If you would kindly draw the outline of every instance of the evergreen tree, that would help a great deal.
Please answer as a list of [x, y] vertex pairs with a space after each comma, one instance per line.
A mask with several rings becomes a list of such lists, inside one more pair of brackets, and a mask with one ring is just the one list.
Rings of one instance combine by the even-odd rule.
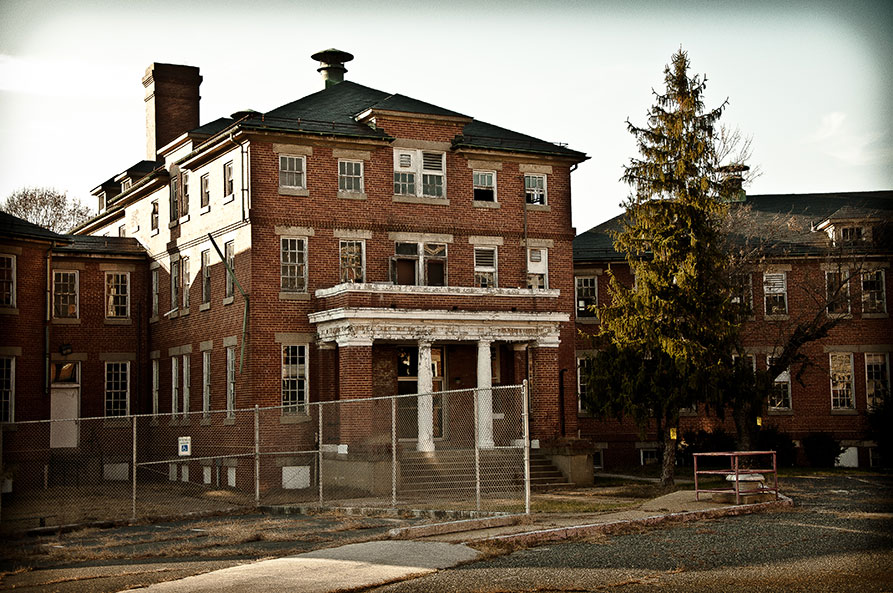
[[635, 278], [634, 286], [626, 286], [610, 275], [611, 304], [600, 309], [601, 332], [596, 341], [601, 352], [593, 359], [589, 393], [593, 395], [583, 404], [595, 414], [633, 417], [642, 428], [655, 420], [663, 448], [662, 485], [673, 485], [679, 410], [710, 401], [721, 370], [728, 370], [737, 335], [739, 307], [730, 298], [721, 226], [726, 207], [719, 199], [714, 129], [726, 105], [707, 111], [704, 106], [705, 79], [689, 75], [688, 55], [680, 49], [665, 70], [666, 92], [656, 93], [644, 127], [626, 124], [637, 141], [640, 158], [631, 159], [621, 179], [632, 187], [621, 229], [614, 234], [614, 248], [625, 255]]

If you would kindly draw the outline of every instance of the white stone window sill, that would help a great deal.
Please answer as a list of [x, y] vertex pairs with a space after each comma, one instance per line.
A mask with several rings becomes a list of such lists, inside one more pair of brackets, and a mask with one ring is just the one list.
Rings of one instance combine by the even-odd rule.
[[356, 192], [338, 191], [338, 199], [359, 200], [366, 200], [368, 195], [364, 192]]
[[206, 213], [210, 212], [211, 209], [210, 204], [206, 206], [200, 208], [200, 215], [206, 214]]
[[224, 196], [223, 201], [222, 199], [223, 204], [227, 204], [234, 201], [236, 195], [232, 194], [227, 194], [229, 195]]
[[472, 203], [473, 207], [477, 208], [490, 209], [500, 209], [502, 204], [494, 201], [473, 201]]
[[450, 200], [444, 197], [413, 196], [409, 195], [393, 195], [393, 202], [398, 203], [421, 204], [427, 205], [448, 206], [450, 205]]
[[281, 195], [307, 197], [309, 196], [309, 190], [305, 188], [293, 187], [284, 187], [280, 186], [277, 192]]
[[279, 292], [278, 298], [282, 301], [310, 301], [310, 294], [306, 292], [286, 292], [282, 291], [284, 292]]
[[528, 211], [532, 211], [551, 212], [551, 206], [547, 204], [526, 204], [526, 208]]

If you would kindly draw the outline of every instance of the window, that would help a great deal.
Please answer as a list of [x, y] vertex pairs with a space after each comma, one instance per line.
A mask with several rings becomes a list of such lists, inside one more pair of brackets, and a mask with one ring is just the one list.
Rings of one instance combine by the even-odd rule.
[[479, 247], [474, 249], [474, 282], [476, 287], [485, 288], [493, 288], [497, 286], [497, 251], [496, 247]]
[[595, 308], [598, 304], [597, 295], [597, 276], [579, 276], [575, 278], [576, 288], [576, 313], [577, 317], [592, 317], [596, 316]]
[[873, 409], [881, 403], [889, 395], [889, 372], [888, 355], [885, 353], [865, 353], [866, 379], [866, 389], [867, 405], [869, 410]]
[[171, 358], [171, 411], [172, 415], [176, 415], [178, 413], [179, 399], [179, 359], [175, 356]]
[[16, 256], [8, 254], [0, 254], [0, 306], [5, 307], [16, 307]]
[[343, 283], [364, 283], [364, 278], [365, 261], [364, 256], [364, 240], [340, 240], [340, 281]]
[[234, 263], [234, 241], [227, 241], [224, 246], [224, 254], [228, 268], [227, 270], [225, 286], [225, 297], [228, 298], [233, 297], [234, 291], [234, 287], [233, 276], [235, 272]]
[[774, 315], [784, 315], [788, 313], [787, 304], [787, 293], [786, 272], [778, 272], [774, 273], [764, 273], [765, 315], [769, 316]]
[[155, 268], [151, 270], [151, 318], [159, 318], [159, 268]]
[[79, 278], [78, 271], [54, 270], [53, 295], [53, 314], [54, 318], [65, 318], [74, 319], [79, 317]]
[[159, 209], [158, 200], [151, 201], [151, 212], [150, 227], [152, 231], [158, 231], [159, 215]]
[[180, 282], [182, 297], [182, 306], [184, 310], [188, 310], [190, 306], [190, 262], [188, 257], [182, 257], [180, 267], [181, 275]]
[[227, 418], [234, 418], [235, 402], [236, 372], [236, 359], [234, 346], [229, 346], [226, 350], [226, 402]]
[[396, 242], [395, 247], [395, 255], [392, 259], [391, 278], [394, 283], [400, 285], [413, 285], [446, 286], [446, 277], [447, 245], [442, 243], [422, 243]]
[[202, 286], [202, 304], [209, 304], [211, 300], [211, 285], [210, 262], [210, 250], [205, 250], [201, 252], [201, 264]]
[[285, 292], [307, 292], [307, 266], [306, 240], [302, 238], [280, 237], [281, 246], [280, 253], [280, 289]]
[[178, 310], [180, 299], [180, 282], [181, 278], [180, 265], [180, 260], [171, 261], [170, 287], [171, 291], [171, 310]]
[[207, 350], [202, 352], [202, 406], [203, 416], [207, 418], [209, 416], [211, 395], [211, 351]]
[[306, 189], [305, 176], [305, 157], [301, 156], [279, 155], [279, 187], [291, 189]]
[[283, 412], [287, 414], [306, 413], [307, 395], [306, 385], [307, 371], [307, 347], [303, 345], [283, 345], [282, 350], [281, 372], [282, 380], [282, 392], [281, 392]]
[[583, 402], [588, 396], [589, 391], [588, 387], [589, 381], [589, 375], [591, 374], [593, 361], [591, 358], [577, 358], [577, 377], [578, 399], [578, 413], [584, 412]]
[[886, 313], [885, 294], [885, 281], [883, 268], [869, 271], [863, 272], [862, 277], [862, 313]]
[[547, 205], [546, 175], [536, 175], [526, 174], [524, 178], [525, 188], [525, 199], [527, 204], [536, 205]]
[[210, 189], [209, 174], [205, 174], [200, 177], [200, 191], [201, 193], [200, 204], [202, 208], [208, 207], [210, 203]]
[[477, 201], [496, 202], [496, 173], [491, 171], [473, 171], [473, 200]]
[[843, 245], [853, 245], [863, 242], [863, 227], [843, 227], [841, 230], [841, 240]]
[[169, 191], [170, 219], [171, 222], [176, 222], [179, 218], [179, 196], [178, 179], [176, 176], [172, 176], [170, 180]]
[[339, 191], [351, 193], [363, 193], [364, 189], [363, 166], [363, 161], [345, 161], [339, 161]]
[[159, 415], [159, 402], [160, 380], [160, 367], [159, 360], [153, 359], [151, 362], [151, 373], [152, 415]]
[[[792, 406], [791, 401], [790, 369], [785, 369], [775, 378], [769, 394], [768, 403], [769, 410], [790, 410]], [[768, 357], [767, 362], [767, 367], [771, 366], [775, 361], [775, 357]]]
[[181, 184], [180, 207], [180, 217], [189, 215], [189, 174], [185, 171], [181, 176]]
[[228, 197], [234, 195], [233, 168], [233, 162], [231, 161], [223, 165], [223, 193], [224, 197]]
[[14, 422], [15, 362], [14, 357], [8, 356], [2, 356], [0, 359], [0, 423]]
[[108, 417], [125, 416], [129, 414], [129, 362], [105, 362], [105, 415]]
[[123, 225], [119, 225], [118, 230], [118, 236], [121, 237], [125, 237], [126, 235], [125, 225], [121, 224]]
[[732, 293], [731, 302], [741, 307], [741, 312], [746, 315], [751, 315], [753, 312], [752, 274], [736, 274], [731, 279], [731, 285]]
[[190, 358], [189, 354], [184, 354], [182, 357], [182, 413], [184, 418], [186, 417], [190, 409], [190, 395], [191, 377]]
[[827, 310], [829, 315], [850, 314], [849, 283], [849, 279], [846, 271], [826, 271], [826, 288]]
[[106, 318], [113, 319], [124, 319], [129, 317], [129, 282], [130, 276], [129, 272], [105, 272]]
[[527, 288], [537, 290], [543, 290], [548, 289], [548, 251], [544, 248], [531, 248], [527, 250], [528, 255], [527, 274]]
[[[410, 150], [395, 150], [394, 157], [394, 191], [396, 195], [422, 196], [440, 198], [445, 197], [445, 153]], [[420, 178], [421, 184], [416, 182]]]
[[854, 409], [853, 386], [853, 365], [852, 354], [848, 353], [830, 353], [831, 404], [832, 410], [849, 409]]

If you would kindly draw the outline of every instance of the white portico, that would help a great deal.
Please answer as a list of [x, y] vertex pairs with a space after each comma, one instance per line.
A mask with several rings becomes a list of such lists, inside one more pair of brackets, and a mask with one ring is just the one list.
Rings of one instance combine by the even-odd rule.
[[523, 344], [541, 348], [557, 348], [560, 342], [559, 333], [561, 323], [569, 321], [569, 314], [551, 312], [419, 310], [415, 309], [344, 307], [310, 314], [310, 321], [316, 325], [319, 343], [336, 343], [339, 348], [370, 347], [375, 343], [415, 343], [418, 348], [418, 431], [417, 450], [422, 451], [433, 451], [435, 446], [432, 414], [433, 404], [432, 345], [436, 343], [473, 343], [477, 345], [477, 361], [476, 370], [478, 394], [478, 445], [483, 448], [493, 448], [493, 404], [490, 390], [492, 386], [491, 345], [496, 342]]

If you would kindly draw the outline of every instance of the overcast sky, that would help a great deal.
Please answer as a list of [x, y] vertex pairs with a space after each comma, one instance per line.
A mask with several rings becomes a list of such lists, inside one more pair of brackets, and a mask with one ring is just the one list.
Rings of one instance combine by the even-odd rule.
[[652, 100], [651, 89], [663, 86], [663, 67], [680, 46], [689, 52], [693, 72], [708, 76], [708, 107], [730, 100], [723, 122], [753, 137], [754, 159], [764, 172], [749, 193], [793, 193], [893, 189], [893, 2], [785, 2], [531, 2], [526, 0], [343, 2], [208, 0], [97, 1], [0, 0], [0, 199], [22, 186], [52, 186], [94, 203], [88, 191], [145, 156], [144, 71], [151, 62], [190, 64], [201, 68], [201, 123], [247, 108], [265, 111], [323, 88], [311, 53], [332, 46], [355, 54], [346, 78], [367, 86], [424, 100], [487, 122], [567, 145], [591, 156], [573, 175], [573, 221], [579, 233], [619, 213], [628, 191], [618, 180], [635, 147], [624, 120], [641, 124]]

